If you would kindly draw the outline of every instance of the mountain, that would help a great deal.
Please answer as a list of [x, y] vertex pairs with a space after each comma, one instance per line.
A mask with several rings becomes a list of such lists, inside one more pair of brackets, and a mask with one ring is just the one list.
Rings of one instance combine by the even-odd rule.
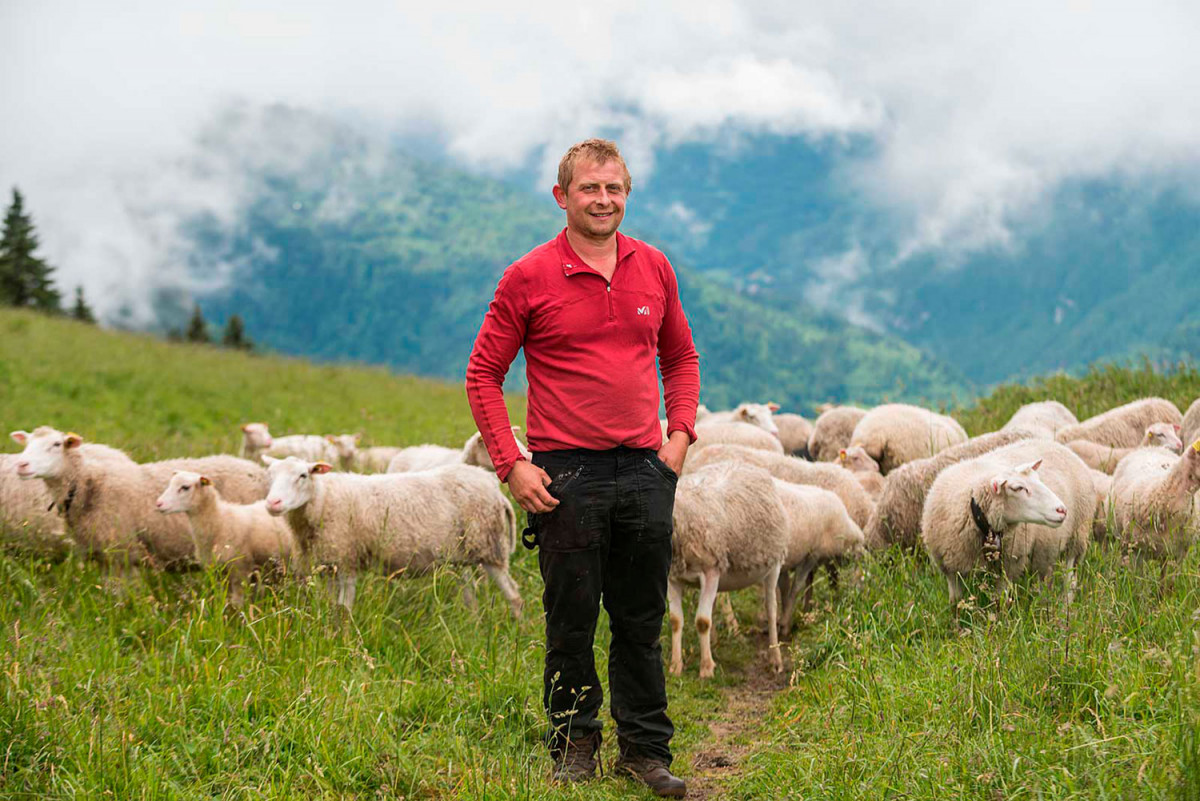
[[[461, 380], [473, 340], [501, 272], [510, 263], [562, 227], [562, 213], [548, 200], [501, 181], [482, 177], [357, 136], [344, 127], [325, 131], [322, 147], [274, 167], [254, 166], [252, 196], [233, 227], [215, 219], [197, 219], [189, 226], [198, 264], [236, 264], [232, 280], [200, 301], [207, 313], [218, 321], [238, 312], [254, 340], [278, 351], [320, 358], [385, 364], [405, 372]], [[944, 402], [970, 397], [971, 387], [961, 374], [894, 336], [879, 334], [754, 285], [736, 287], [694, 269], [688, 249], [666, 248], [680, 275], [681, 293], [702, 358], [703, 401], [721, 408], [745, 399], [774, 399], [789, 408], [804, 409], [830, 399], [868, 403], [899, 399]], [[275, 127], [301, 129], [314, 123], [306, 114], [276, 109]], [[629, 231], [657, 243], [651, 215], [640, 218], [634, 210]], [[221, 152], [230, 144], [216, 136], [208, 145]]]
[[1143, 354], [1161, 362], [1200, 357], [1200, 286], [1200, 206], [1193, 191], [1177, 183], [1125, 177], [1069, 183], [1011, 221], [1011, 243], [965, 253], [928, 253], [897, 260], [907, 229], [897, 214], [869, 201], [862, 166], [870, 155], [870, 144], [852, 140], [832, 143], [765, 135], [736, 137], [722, 143], [689, 143], [655, 153], [655, 169], [634, 193], [645, 212], [642, 222], [699, 271], [738, 287], [756, 287], [779, 303], [812, 304], [909, 342], [982, 385], [1060, 369], [1076, 370], [1093, 361], [1123, 360]]

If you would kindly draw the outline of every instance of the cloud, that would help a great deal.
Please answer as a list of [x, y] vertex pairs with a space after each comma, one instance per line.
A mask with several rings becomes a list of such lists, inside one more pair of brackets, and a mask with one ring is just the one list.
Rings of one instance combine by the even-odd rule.
[[[152, 290], [191, 292], [225, 279], [232, 265], [210, 265], [201, 284], [187, 269], [177, 223], [196, 214], [231, 220], [246, 198], [245, 174], [263, 165], [291, 168], [304, 161], [280, 146], [322, 148], [323, 128], [271, 140], [272, 130], [221, 141], [228, 157], [205, 165], [225, 114], [275, 103], [352, 123], [379, 140], [418, 133], [479, 171], [498, 173], [540, 157], [545, 179], [566, 144], [601, 130], [619, 137], [638, 181], [653, 180], [653, 153], [663, 145], [745, 131], [823, 138], [863, 137], [873, 145], [841, 170], [862, 198], [902, 221], [894, 259], [932, 250], [951, 252], [1011, 241], [1014, 222], [1065, 180], [1117, 174], [1138, 178], [1194, 172], [1200, 131], [1200, 50], [1193, 45], [1200, 7], [1176, 2], [955, 3], [693, 2], [638, 3], [616, 0], [600, 7], [537, 2], [502, 8], [483, 2], [420, 4], [369, 0], [333, 5], [309, 0], [195, 3], [120, 2], [102, 5], [42, 0], [0, 5], [0, 186], [21, 185], [64, 284], [82, 283], [106, 316], [122, 310], [133, 324], [148, 319]], [[353, 197], [338, 196], [322, 214], [352, 214]]]

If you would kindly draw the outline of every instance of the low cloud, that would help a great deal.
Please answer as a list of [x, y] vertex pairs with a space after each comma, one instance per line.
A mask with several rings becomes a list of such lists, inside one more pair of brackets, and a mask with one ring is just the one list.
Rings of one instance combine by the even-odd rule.
[[[178, 222], [196, 215], [233, 220], [250, 190], [245, 177], [260, 168], [298, 169], [305, 149], [326, 147], [320, 117], [354, 126], [374, 141], [419, 134], [478, 171], [495, 174], [540, 158], [545, 179], [566, 144], [599, 131], [619, 136], [638, 180], [653, 180], [654, 152], [664, 145], [717, 138], [741, 131], [872, 143], [840, 165], [851, 190], [898, 221], [892, 260], [932, 251], [951, 254], [1012, 241], [1013, 223], [1066, 180], [1119, 175], [1133, 181], [1195, 175], [1200, 126], [1200, 49], [1194, 47], [1200, 7], [1170, 2], [1018, 2], [984, 5], [935, 0], [916, 4], [671, 2], [575, 7], [544, 1], [501, 10], [488, 3], [400, 4], [371, 0], [332, 6], [305, 0], [194, 5], [130, 2], [102, 6], [43, 0], [0, 5], [0, 98], [6, 113], [0, 132], [0, 187], [21, 186], [64, 286], [82, 283], [105, 315], [138, 324], [150, 319], [154, 292], [194, 293], [227, 279], [235, 264], [189, 269]], [[311, 113], [304, 133], [222, 124], [222, 120], [274, 103]], [[353, 214], [353, 197], [340, 194], [321, 214]]]

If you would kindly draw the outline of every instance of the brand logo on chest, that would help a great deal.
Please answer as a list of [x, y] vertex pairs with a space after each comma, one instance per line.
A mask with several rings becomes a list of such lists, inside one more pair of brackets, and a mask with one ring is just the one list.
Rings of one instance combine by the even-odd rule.
[[649, 306], [641, 306], [637, 308], [637, 315], [644, 315], [648, 316], [650, 312]]

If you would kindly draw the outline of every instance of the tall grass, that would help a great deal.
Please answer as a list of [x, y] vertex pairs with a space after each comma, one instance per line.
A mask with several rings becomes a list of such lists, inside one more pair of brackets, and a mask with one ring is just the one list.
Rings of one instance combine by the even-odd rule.
[[[363, 579], [352, 618], [333, 606], [320, 577], [260, 588], [243, 614], [224, 611], [224, 583], [218, 574], [104, 576], [94, 565], [0, 553], [0, 796], [8, 798], [403, 798], [517, 799], [650, 797], [627, 781], [608, 778], [578, 790], [548, 785], [540, 699], [543, 638], [536, 557], [519, 548], [512, 569], [527, 602], [525, 618], [513, 622], [499, 593], [478, 576], [479, 611], [465, 609], [456, 571], [410, 580]], [[980, 579], [956, 629], [944, 584], [921, 555], [890, 552], [872, 557], [836, 596], [819, 584], [817, 609], [784, 647], [791, 686], [767, 699], [740, 737], [748, 752], [720, 789], [729, 798], [1200, 798], [1200, 574], [1193, 554], [1164, 586], [1154, 566], [1129, 566], [1115, 549], [1093, 548], [1081, 564], [1079, 598], [1069, 613], [1061, 607], [1062, 580], [1018, 583], [1012, 606], [997, 607]], [[0, 417], [5, 430], [48, 422], [123, 447], [142, 459], [236, 448], [240, 421], [263, 418], [280, 432], [362, 430], [377, 443], [460, 442], [473, 429], [461, 388], [361, 368], [324, 366], [163, 343], [19, 313], [0, 313]], [[1083, 417], [1142, 395], [1161, 394], [1184, 406], [1200, 392], [1196, 372], [1104, 369], [1077, 380], [1054, 376], [1029, 387], [1004, 387], [959, 416], [972, 433], [999, 426], [1021, 402], [1056, 396]], [[728, 691], [767, 669], [760, 636], [719, 636], [716, 681], [698, 681], [695, 633], [685, 636], [686, 676], [668, 681], [679, 773], [695, 777], [694, 755], [715, 745], [707, 723], [724, 709]], [[753, 590], [734, 599], [743, 622], [757, 621], [761, 604]], [[608, 642], [603, 618], [596, 648], [602, 679]], [[522, 399], [513, 397], [514, 422], [523, 418]]]

